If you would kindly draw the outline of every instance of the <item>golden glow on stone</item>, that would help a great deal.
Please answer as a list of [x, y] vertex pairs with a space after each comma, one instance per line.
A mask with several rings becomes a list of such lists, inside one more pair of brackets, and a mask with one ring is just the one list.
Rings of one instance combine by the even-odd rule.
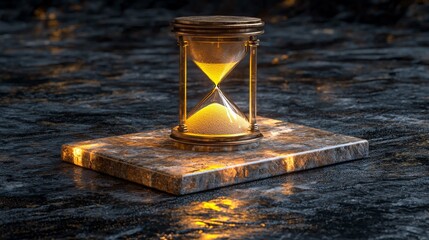
[[285, 195], [291, 195], [295, 192], [294, 189], [294, 184], [289, 182], [285, 183], [283, 183], [282, 186], [282, 190], [281, 192]]
[[73, 151], [73, 160], [74, 164], [81, 166], [82, 166], [83, 153], [82, 149], [78, 148], [74, 148]]
[[[242, 205], [243, 204], [240, 200], [228, 198], [220, 198], [211, 201], [203, 202], [202, 201], [200, 207], [204, 209], [209, 209], [218, 212], [228, 212], [229, 210], [233, 210]], [[226, 220], [228, 219], [224, 219], [222, 220]]]
[[210, 209], [216, 211], [221, 211], [221, 209], [216, 203], [208, 202], [203, 202], [202, 205], [204, 209]]
[[[188, 151], [176, 151], [167, 141], [168, 128], [99, 139], [63, 145], [62, 156], [63, 161], [69, 162], [83, 167], [131, 181], [174, 194], [178, 195], [196, 192], [278, 175], [291, 172], [304, 170], [365, 157], [368, 153], [368, 142], [365, 140], [324, 131], [296, 124], [265, 118], [259, 118], [260, 127], [264, 130], [266, 140], [258, 151], [244, 151], [232, 154], [225, 153], [215, 154], [201, 154]], [[234, 208], [235, 200], [220, 200], [208, 202], [215, 203], [217, 209], [227, 206]], [[286, 183], [283, 187], [283, 193], [287, 195], [293, 193], [294, 188]], [[155, 182], [151, 180], [158, 175], [162, 175]], [[186, 181], [175, 181], [178, 179], [185, 179]], [[207, 207], [214, 206], [208, 203]]]
[[217, 103], [213, 103], [208, 105], [194, 114], [186, 120], [187, 127], [189, 132], [194, 134], [205, 135], [238, 135], [245, 134], [249, 127], [249, 122], [244, 118], [240, 116], [231, 109], [227, 107]]
[[227, 236], [220, 234], [207, 233], [203, 233], [201, 236], [201, 239], [203, 240], [207, 240], [218, 239], [227, 237]]
[[[224, 164], [218, 164], [212, 163], [214, 164], [210, 164], [203, 168], [198, 170], [198, 171], [195, 172], [203, 172], [212, 170], [216, 170], [225, 168], [227, 166]], [[204, 158], [202, 158], [201, 161], [204, 161]]]
[[176, 211], [186, 211], [188, 214], [181, 216], [180, 223], [184, 227], [192, 229], [198, 228], [199, 239], [247, 239], [252, 237], [264, 228], [259, 225], [257, 225], [250, 227], [245, 226], [249, 222], [260, 222], [259, 215], [249, 211], [249, 207], [252, 203], [245, 200], [246, 196], [237, 196], [235, 197], [220, 197], [208, 200], [209, 201], [195, 201], [176, 209]]
[[[70, 153], [71, 153], [71, 158], [73, 159], [73, 163], [79, 166], [81, 166], [88, 165], [95, 157], [95, 155], [91, 152], [87, 152], [93, 149], [100, 149], [105, 144], [101, 143], [93, 143], [91, 144], [83, 144], [73, 147]], [[62, 154], [63, 156], [69, 154], [67, 151], [63, 151]], [[86, 156], [84, 159], [84, 152], [86, 152], [85, 156]]]

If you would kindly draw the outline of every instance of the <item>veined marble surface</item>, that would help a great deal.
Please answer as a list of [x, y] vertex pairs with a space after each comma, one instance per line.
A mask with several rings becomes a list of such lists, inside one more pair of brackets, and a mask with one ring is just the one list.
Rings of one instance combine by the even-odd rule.
[[259, 121], [264, 137], [259, 147], [251, 150], [228, 152], [197, 152], [175, 149], [169, 136], [170, 129], [156, 130], [73, 143], [64, 145], [62, 151], [62, 159], [77, 165], [135, 182], [164, 191], [178, 195], [192, 193], [249, 181], [280, 175], [285, 173], [303, 170], [366, 157], [368, 153], [368, 142], [362, 139], [333, 133], [317, 129], [267, 118], [260, 118]]
[[[215, 1], [125, 1], [77, 0], [43, 1], [13, 0], [0, 3], [0, 239], [134, 239], [302, 239], [307, 240], [342, 239], [429, 239], [429, 5], [421, 1], [337, 1], [328, 0], [264, 1], [257, 0], [241, 1], [240, 12], [221, 12], [230, 14], [260, 16], [267, 23], [258, 51], [258, 113], [263, 116], [365, 139], [370, 143], [370, 153], [368, 158], [197, 193], [180, 196], [176, 196], [60, 161], [61, 146], [67, 143], [167, 128], [178, 124], [178, 45], [169, 32], [169, 21], [175, 17], [202, 13], [213, 14], [234, 6], [230, 0]], [[247, 101], [247, 68], [245, 60], [222, 83], [222, 89], [244, 112]], [[196, 104], [211, 88], [210, 82], [190, 61], [190, 106]], [[182, 2], [188, 2], [184, 8], [176, 9]], [[129, 2], [141, 5], [130, 7]]]

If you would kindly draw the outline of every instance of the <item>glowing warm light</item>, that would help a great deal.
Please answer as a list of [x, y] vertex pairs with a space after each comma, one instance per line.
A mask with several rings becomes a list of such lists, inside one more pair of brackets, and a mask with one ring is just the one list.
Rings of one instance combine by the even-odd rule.
[[233, 199], [225, 198], [226, 199], [221, 199], [220, 202], [221, 204], [226, 206], [230, 209], [234, 209], [238, 207], [241, 203], [240, 201], [236, 201], [236, 200], [234, 201]]
[[[200, 169], [197, 171], [195, 172], [204, 172], [212, 170], [221, 169], [227, 167], [223, 164], [209, 164], [209, 165], [205, 167]], [[203, 158], [202, 161], [204, 161]]]
[[88, 150], [95, 148], [98, 148], [105, 145], [104, 143], [94, 143], [90, 144], [85, 144], [79, 145], [79, 149], [83, 149]]
[[275, 64], [279, 64], [281, 60], [282, 61], [286, 60], [290, 57], [288, 55], [284, 54], [279, 57], [276, 57], [272, 59], [271, 63], [275, 65]]
[[279, 59], [280, 58], [277, 57], [273, 58], [273, 59], [271, 63], [274, 64], [278, 64], [279, 63]]
[[244, 118], [240, 116], [231, 109], [220, 104], [216, 103], [212, 103], [197, 112], [187, 119], [186, 123], [188, 127], [188, 131], [192, 133], [210, 135], [238, 134], [245, 134], [249, 126], [249, 122]]
[[202, 204], [203, 208], [208, 209], [210, 209], [216, 211], [221, 211], [221, 209], [216, 203], [208, 202], [203, 202]]
[[[247, 227], [246, 224], [250, 222], [260, 222], [259, 215], [250, 212], [248, 207], [250, 203], [242, 199], [235, 198], [219, 197], [208, 201], [200, 202], [193, 202], [188, 205], [181, 206], [177, 211], [182, 211], [184, 210], [189, 214], [181, 215], [180, 224], [189, 229], [198, 229], [200, 239], [247, 239], [258, 232], [263, 229], [261, 226]], [[224, 229], [229, 229], [225, 231]]]
[[[96, 143], [92, 144], [84, 144], [74, 147], [73, 148], [72, 153], [73, 163], [80, 166], [84, 166], [84, 161], [83, 156], [84, 150], [86, 151], [90, 150], [94, 148], [98, 148], [105, 145], [103, 144], [105, 143]], [[85, 162], [93, 160], [94, 156], [92, 152], [90, 152], [89, 155], [89, 159], [86, 159]]]
[[222, 80], [235, 66], [238, 62], [215, 63], [204, 63], [196, 61], [194, 61], [197, 65], [210, 79], [215, 85], [218, 85]]
[[291, 172], [295, 170], [295, 160], [294, 156], [288, 156], [283, 159], [284, 164], [287, 172]]
[[73, 160], [74, 164], [82, 166], [83, 152], [81, 148], [73, 148]]
[[[228, 198], [219, 198], [221, 199], [217, 199], [214, 201], [206, 202], [202, 202], [201, 205], [203, 209], [210, 209], [219, 212], [224, 212], [229, 210], [233, 210], [242, 205], [242, 202], [241, 201]], [[227, 219], [223, 219], [224, 221], [229, 220]]]
[[296, 0], [284, 0], [282, 3], [283, 6], [287, 8], [290, 7], [291, 7], [296, 4]]
[[224, 237], [225, 237], [225, 236], [218, 234], [207, 233], [203, 233], [201, 236], [201, 239], [206, 240], [218, 239]]
[[285, 195], [292, 195], [294, 192], [294, 184], [290, 183], [286, 183], [282, 184], [282, 193]]
[[[257, 47], [259, 43], [257, 36], [263, 33], [264, 24], [261, 19], [248, 17], [220, 16], [195, 16], [191, 17], [179, 17], [172, 22], [173, 30], [176, 34], [180, 48], [179, 124], [173, 128], [170, 136], [174, 139], [174, 146], [180, 149], [186, 150], [215, 152], [222, 151], [246, 150], [258, 146], [262, 137], [256, 122], [256, 117]], [[243, 58], [249, 53], [249, 90], [248, 113], [247, 117], [221, 90], [219, 85]], [[214, 85], [211, 91], [188, 113], [189, 108], [187, 99], [188, 85], [188, 57], [201, 70]]]
[[53, 20], [57, 18], [56, 14], [52, 12], [47, 12], [45, 9], [41, 8], [37, 8], [34, 12], [35, 17], [39, 20]]
[[208, 225], [205, 223], [200, 221], [196, 221], [195, 224], [195, 225], [203, 227], [206, 227]]

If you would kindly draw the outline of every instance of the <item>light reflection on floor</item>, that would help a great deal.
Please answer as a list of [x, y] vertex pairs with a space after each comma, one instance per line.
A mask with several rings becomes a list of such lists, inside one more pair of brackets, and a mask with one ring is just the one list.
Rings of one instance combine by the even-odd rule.
[[[245, 238], [261, 229], [261, 225], [254, 227], [244, 227], [246, 223], [258, 221], [258, 215], [251, 212], [248, 208], [249, 203], [244, 200], [236, 198], [219, 197], [208, 201], [193, 202], [186, 206], [181, 207], [187, 214], [182, 214], [183, 218], [179, 219], [179, 224], [180, 224], [189, 229], [194, 229], [201, 239], [213, 239], [224, 238], [233, 236], [235, 238]], [[226, 227], [234, 229], [227, 232], [222, 230]]]

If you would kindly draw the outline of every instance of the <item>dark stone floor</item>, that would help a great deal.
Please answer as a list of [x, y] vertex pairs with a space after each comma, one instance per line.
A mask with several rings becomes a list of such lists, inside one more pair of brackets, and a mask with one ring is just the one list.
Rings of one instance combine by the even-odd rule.
[[[0, 239], [50, 238], [169, 238], [294, 239], [368, 238], [373, 239], [428, 239], [429, 234], [429, 33], [423, 24], [411, 28], [407, 19], [393, 25], [379, 25], [341, 21], [314, 21], [304, 15], [291, 18], [266, 18], [266, 32], [261, 38], [259, 61], [259, 115], [270, 117], [366, 139], [370, 141], [370, 158], [182, 197], [177, 197], [61, 162], [60, 147], [64, 143], [174, 126], [177, 122], [178, 48], [173, 36], [169, 33], [168, 22], [180, 13], [164, 9], [138, 10], [129, 9], [120, 15], [114, 13], [86, 14], [78, 11], [61, 15], [54, 12], [36, 12], [37, 19], [30, 21], [0, 21]], [[224, 91], [240, 106], [246, 103], [246, 86], [244, 61], [224, 83]], [[190, 98], [192, 104], [209, 90], [209, 81], [192, 69]]]

